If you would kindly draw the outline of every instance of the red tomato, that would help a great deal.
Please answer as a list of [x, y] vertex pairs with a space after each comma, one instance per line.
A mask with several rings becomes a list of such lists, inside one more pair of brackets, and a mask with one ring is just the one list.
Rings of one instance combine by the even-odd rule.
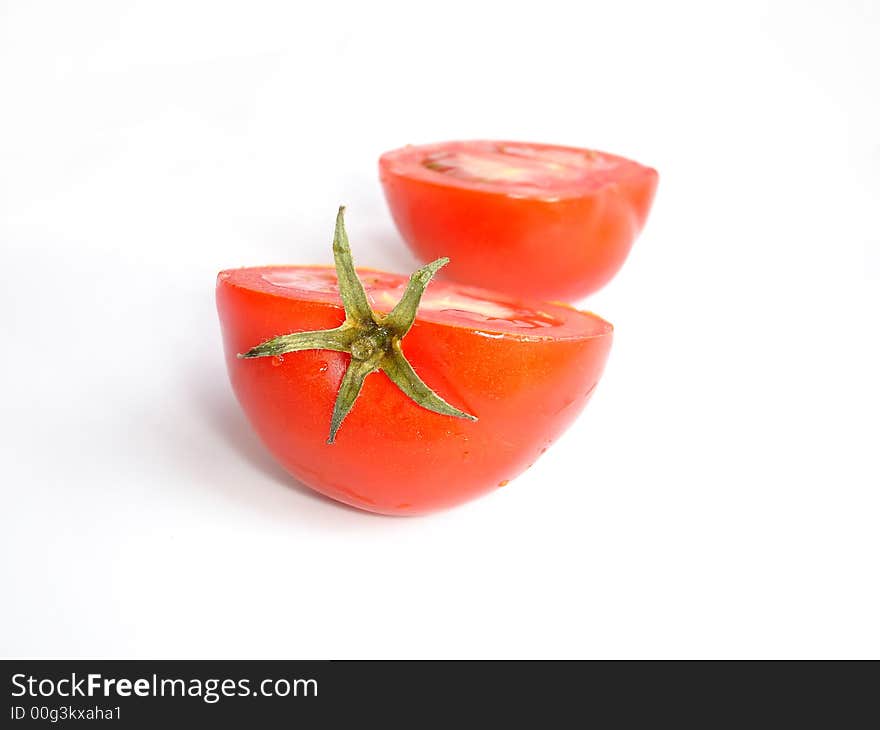
[[[451, 404], [477, 417], [475, 422], [430, 412], [408, 399], [381, 371], [370, 375], [333, 444], [327, 444], [327, 426], [350, 354], [327, 350], [308, 350], [250, 360], [236, 357], [258, 343], [285, 333], [335, 328], [345, 320], [333, 267], [279, 266], [230, 270], [218, 274], [217, 299], [229, 372], [235, 393], [253, 427], [276, 458], [296, 478], [325, 495], [366, 510], [389, 514], [417, 514], [451, 506], [507, 483], [534, 462], [581, 411], [599, 380], [612, 340], [612, 326], [595, 315], [552, 304], [524, 304], [503, 295], [445, 282], [432, 282], [422, 299], [415, 322], [401, 345], [405, 355], [427, 385]], [[370, 305], [378, 312], [389, 312], [407, 287], [407, 277], [363, 269], [359, 271]]]
[[586, 149], [502, 141], [469, 141], [405, 147], [385, 154], [379, 160], [380, 176], [393, 218], [403, 238], [419, 257], [428, 260], [444, 255], [452, 259], [444, 274], [451, 279], [541, 300], [574, 301], [598, 290], [619, 271], [647, 217], [658, 182], [657, 171], [621, 157]]

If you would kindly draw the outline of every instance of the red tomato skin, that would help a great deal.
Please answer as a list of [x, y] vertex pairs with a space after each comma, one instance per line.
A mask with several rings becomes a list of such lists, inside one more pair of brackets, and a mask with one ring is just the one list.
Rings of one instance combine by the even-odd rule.
[[411, 177], [392, 162], [393, 151], [380, 157], [380, 177], [391, 215], [403, 239], [424, 262], [447, 255], [452, 261], [441, 273], [441, 277], [542, 301], [575, 301], [594, 293], [611, 280], [622, 266], [646, 220], [659, 182], [656, 170], [627, 160], [616, 179], [578, 193], [555, 198], [550, 190], [545, 197], [518, 197], [500, 192], [463, 186], [438, 174], [436, 183], [421, 176]]
[[403, 343], [404, 351], [419, 375], [447, 401], [479, 417], [476, 422], [434, 414], [409, 401], [381, 372], [369, 376], [358, 399], [331, 446], [325, 443], [332, 409], [349, 355], [330, 351], [308, 351], [286, 354], [281, 362], [272, 358], [241, 360], [235, 355], [278, 333], [336, 327], [345, 318], [341, 306], [280, 297], [229, 284], [222, 273], [218, 279], [217, 298], [227, 364], [233, 390], [251, 424], [275, 458], [298, 480], [324, 495], [364, 510], [391, 515], [418, 515], [453, 506], [503, 485], [529, 467], [582, 411], [600, 377], [612, 342], [611, 325], [604, 333], [579, 339], [528, 341], [512, 337], [489, 338], [467, 328], [417, 321]]

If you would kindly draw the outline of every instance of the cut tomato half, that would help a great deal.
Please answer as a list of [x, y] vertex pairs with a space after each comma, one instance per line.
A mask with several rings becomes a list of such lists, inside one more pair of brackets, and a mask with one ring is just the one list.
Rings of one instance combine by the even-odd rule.
[[425, 261], [444, 254], [452, 260], [443, 273], [448, 278], [540, 300], [575, 301], [599, 289], [619, 271], [646, 220], [658, 183], [657, 171], [627, 159], [602, 152], [571, 147], [503, 141], [462, 141], [406, 147], [382, 155], [379, 162], [380, 176], [393, 219], [406, 243]]
[[[218, 274], [217, 299], [229, 372], [235, 393], [253, 427], [276, 458], [295, 477], [321, 493], [363, 509], [390, 514], [418, 514], [453, 505], [507, 483], [534, 462], [581, 411], [599, 380], [612, 340], [612, 325], [594, 315], [560, 305], [527, 303], [510, 296], [448, 282], [433, 282], [424, 293], [414, 322], [402, 343], [402, 351], [416, 373], [447, 404], [469, 418], [456, 418], [421, 407], [405, 395], [383, 371], [366, 378], [357, 401], [331, 445], [325, 431], [353, 354], [315, 349], [250, 360], [240, 358], [241, 353], [256, 353], [256, 343], [275, 342], [290, 333], [332, 330], [347, 320], [333, 267], [277, 266], [229, 270]], [[374, 312], [389, 313], [407, 289], [408, 277], [365, 269], [357, 270]]]

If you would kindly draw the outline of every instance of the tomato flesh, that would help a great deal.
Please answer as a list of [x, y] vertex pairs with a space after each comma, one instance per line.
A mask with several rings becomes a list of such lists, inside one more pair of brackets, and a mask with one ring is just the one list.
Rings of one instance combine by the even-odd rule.
[[407, 147], [384, 154], [380, 159], [380, 176], [391, 213], [405, 241], [425, 261], [445, 255], [452, 261], [443, 274], [450, 278], [538, 299], [575, 300], [594, 292], [610, 280], [621, 267], [646, 220], [659, 178], [654, 170], [622, 157], [587, 149], [502, 141], [471, 141]]
[[455, 150], [444, 150], [428, 154], [421, 163], [429, 170], [443, 173], [458, 179], [490, 184], [497, 183], [517, 189], [521, 192], [552, 193], [567, 184], [587, 184], [594, 180], [595, 173], [600, 170], [614, 169], [615, 164], [613, 160], [588, 151], [572, 151], [556, 149], [543, 149], [499, 143], [475, 151]]
[[[433, 282], [425, 294], [415, 324], [402, 342], [405, 354], [422, 379], [448, 402], [477, 416], [476, 422], [439, 415], [413, 404], [382, 372], [369, 376], [334, 445], [325, 444], [327, 425], [349, 354], [315, 349], [255, 360], [240, 360], [236, 355], [277, 334], [337, 327], [345, 318], [332, 267], [265, 267], [224, 271], [218, 275], [217, 298], [228, 368], [236, 396], [261, 439], [282, 465], [299, 480], [327, 496], [367, 510], [389, 514], [418, 514], [455, 505], [504, 484], [530, 466], [573, 420], [587, 402], [600, 377], [613, 338], [611, 325], [594, 315], [558, 305], [528, 303], [500, 294], [447, 282]], [[406, 284], [407, 277], [367, 270], [358, 270], [372, 305], [379, 311], [390, 311]]]

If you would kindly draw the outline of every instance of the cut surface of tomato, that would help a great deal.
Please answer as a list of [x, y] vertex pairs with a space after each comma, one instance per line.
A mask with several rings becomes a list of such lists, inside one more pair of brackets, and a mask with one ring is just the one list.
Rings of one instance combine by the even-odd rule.
[[[422, 296], [417, 321], [469, 328], [489, 334], [504, 334], [522, 337], [550, 337], [556, 339], [585, 336], [585, 328], [593, 326], [593, 335], [604, 334], [609, 325], [598, 317], [556, 304], [527, 304], [507, 295], [453, 282], [434, 281]], [[264, 268], [240, 269], [221, 272], [220, 281], [234, 280], [237, 285], [296, 300], [341, 305], [336, 273], [331, 266], [275, 266]], [[389, 313], [400, 299], [408, 283], [408, 277], [381, 271], [360, 268], [358, 272], [370, 303], [377, 312]]]
[[446, 254], [452, 261], [443, 274], [456, 280], [533, 298], [572, 301], [594, 292], [610, 280], [621, 267], [646, 220], [657, 185], [657, 171], [622, 157], [588, 149], [505, 141], [464, 141], [405, 147], [382, 155], [379, 162], [380, 176], [393, 219], [406, 242], [425, 261]]
[[[575, 418], [590, 397], [600, 377], [611, 344], [612, 326], [597, 316], [560, 305], [528, 303], [510, 296], [449, 282], [435, 281], [425, 291], [414, 323], [402, 343], [404, 354], [425, 383], [447, 402], [478, 420], [468, 420], [435, 413], [410, 401], [382, 371], [366, 379], [357, 401], [332, 444], [326, 443], [326, 426], [351, 355], [341, 351], [309, 350], [252, 360], [238, 357], [255, 345], [287, 333], [338, 328], [345, 320], [335, 270], [327, 266], [276, 266], [227, 270], [217, 276], [217, 298], [228, 368], [236, 396], [257, 433], [279, 462], [299, 480], [327, 496], [367, 510], [389, 514], [418, 514], [452, 506], [504, 484], [531, 465]], [[409, 278], [361, 268], [358, 272], [371, 307], [378, 313], [390, 312], [403, 294]]]

